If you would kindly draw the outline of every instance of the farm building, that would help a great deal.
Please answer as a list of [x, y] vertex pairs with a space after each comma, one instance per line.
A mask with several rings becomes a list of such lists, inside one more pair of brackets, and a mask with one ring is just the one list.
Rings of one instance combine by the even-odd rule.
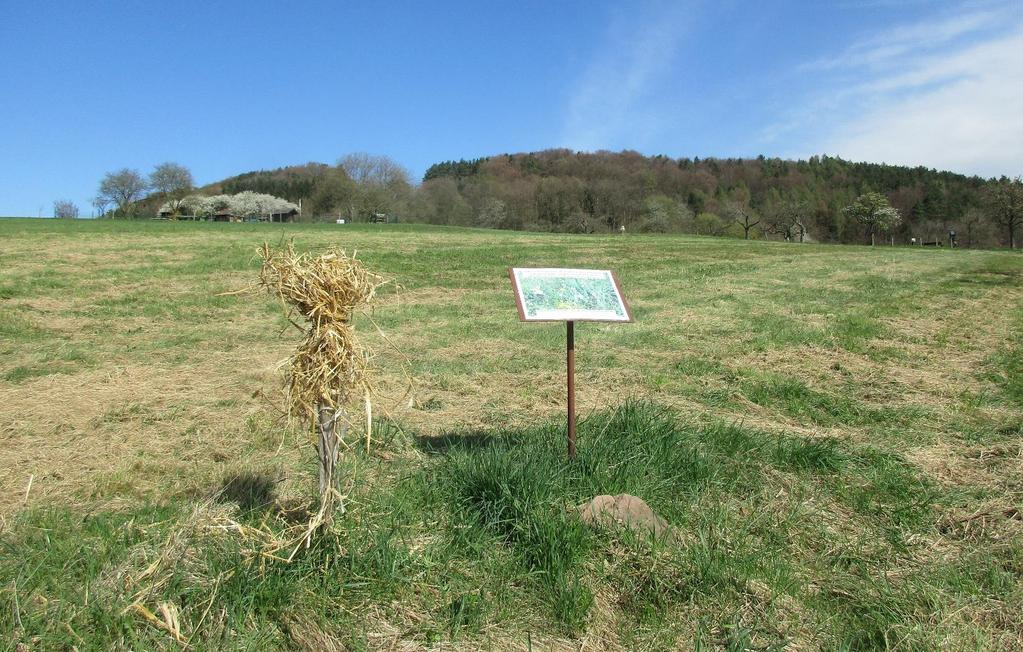
[[[301, 206], [279, 198], [249, 191], [245, 191], [234, 195], [191, 195], [177, 202], [168, 202], [161, 206], [158, 213], [159, 218], [166, 219], [198, 219], [219, 222], [293, 222], [301, 212]], [[189, 212], [188, 216], [178, 215]]]
[[157, 215], [157, 219], [162, 219], [166, 220], [171, 219], [175, 219], [181, 221], [191, 221], [206, 220], [208, 218], [191, 214], [182, 214], [165, 207], [160, 209]]
[[270, 213], [269, 222], [293, 222], [299, 214], [299, 210], [292, 208], [286, 211]]
[[280, 223], [294, 221], [299, 212], [295, 209], [258, 216], [241, 216], [236, 214], [229, 208], [226, 207], [216, 211], [209, 217], [199, 217], [188, 215], [176, 215], [173, 211], [166, 209], [160, 211], [158, 217], [165, 219], [193, 220], [194, 219], [206, 220], [208, 219], [217, 222], [239, 222], [252, 221]]
[[243, 217], [233, 214], [233, 212], [230, 208], [226, 207], [213, 212], [211, 219], [215, 222], [240, 222], [245, 221]]

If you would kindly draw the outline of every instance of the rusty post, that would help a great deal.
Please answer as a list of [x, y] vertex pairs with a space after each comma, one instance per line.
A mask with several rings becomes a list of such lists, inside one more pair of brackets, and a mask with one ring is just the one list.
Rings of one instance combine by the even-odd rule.
[[575, 402], [575, 368], [574, 321], [567, 321], [567, 392], [568, 396], [567, 419], [568, 455], [570, 459], [574, 459], [576, 455], [576, 425]]

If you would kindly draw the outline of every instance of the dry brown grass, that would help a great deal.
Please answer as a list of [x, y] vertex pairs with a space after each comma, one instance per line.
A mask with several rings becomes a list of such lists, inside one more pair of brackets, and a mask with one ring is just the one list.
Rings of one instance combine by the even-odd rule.
[[[131, 474], [133, 469], [166, 467], [170, 471], [193, 465], [216, 467], [237, 455], [243, 444], [237, 433], [250, 417], [273, 414], [266, 402], [252, 396], [252, 387], [272, 387], [275, 363], [281, 354], [263, 353], [262, 362], [237, 375], [238, 355], [216, 354], [187, 372], [179, 368], [157, 366], [103, 367], [74, 374], [44, 376], [24, 382], [14, 391], [0, 388], [2, 435], [13, 445], [0, 447], [0, 467], [17, 471], [0, 477], [0, 506], [7, 511], [28, 503], [76, 496], [80, 499], [87, 497], [94, 482], [102, 477], [122, 475], [132, 486], [128, 496], [144, 494], [167, 477], [149, 477], [144, 473]], [[30, 477], [33, 485], [26, 497], [25, 492]]]

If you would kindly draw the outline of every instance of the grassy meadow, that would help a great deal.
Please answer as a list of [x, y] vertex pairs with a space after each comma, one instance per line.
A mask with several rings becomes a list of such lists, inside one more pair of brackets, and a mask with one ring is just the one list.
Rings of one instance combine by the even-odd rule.
[[[616, 650], [1023, 649], [1023, 256], [1006, 252], [808, 245], [678, 236], [577, 236], [393, 225], [278, 225], [0, 220], [0, 649]], [[280, 415], [280, 366], [300, 339], [277, 301], [255, 291], [258, 245], [292, 239], [300, 251], [341, 245], [402, 287], [383, 290], [373, 312], [357, 321], [378, 373], [374, 448], [346, 456], [347, 510], [336, 526], [288, 563], [257, 554], [263, 538], [300, 518], [317, 493], [312, 434]], [[564, 325], [519, 323], [506, 269], [511, 266], [613, 267], [635, 314], [635, 324], [581, 324], [576, 327], [579, 457], [570, 463], [564, 452]], [[672, 525], [673, 536], [652, 541], [620, 531], [590, 531], [570, 511], [596, 494], [638, 494]], [[403, 364], [415, 380], [409, 395]]]

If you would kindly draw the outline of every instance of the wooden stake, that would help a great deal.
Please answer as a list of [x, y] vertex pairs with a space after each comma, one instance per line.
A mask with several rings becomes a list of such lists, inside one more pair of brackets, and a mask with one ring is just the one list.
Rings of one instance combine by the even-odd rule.
[[343, 412], [321, 403], [318, 407], [318, 421], [317, 425], [319, 465], [319, 487], [321, 498], [325, 496], [330, 489], [338, 490], [340, 482], [337, 476], [336, 469], [340, 453], [340, 445], [347, 428], [347, 422], [342, 419]]
[[365, 437], [366, 453], [370, 453], [372, 426], [373, 421], [372, 416], [372, 404], [369, 389], [367, 388], [365, 392], [364, 400], [366, 420], [366, 432]]

